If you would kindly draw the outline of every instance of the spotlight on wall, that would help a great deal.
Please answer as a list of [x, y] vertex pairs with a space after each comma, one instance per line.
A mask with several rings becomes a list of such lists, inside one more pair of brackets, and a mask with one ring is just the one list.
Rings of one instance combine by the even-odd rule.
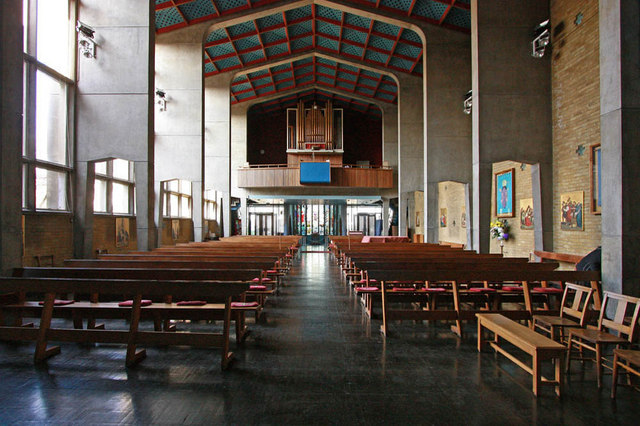
[[469, 90], [464, 96], [463, 108], [463, 112], [466, 114], [471, 114], [472, 110], [472, 90]]
[[79, 51], [84, 57], [92, 59], [96, 57], [96, 44], [94, 38], [95, 34], [95, 30], [91, 27], [85, 24], [80, 21], [77, 21], [76, 30], [78, 33], [78, 39]]
[[550, 21], [546, 20], [538, 25], [534, 30], [534, 38], [532, 42], [532, 56], [535, 58], [539, 58], [543, 57], [545, 52], [545, 48], [550, 44]]
[[155, 96], [156, 94], [156, 103], [160, 106], [159, 110], [162, 111], [166, 111], [166, 108], [167, 96], [165, 91], [161, 89], [156, 89]]

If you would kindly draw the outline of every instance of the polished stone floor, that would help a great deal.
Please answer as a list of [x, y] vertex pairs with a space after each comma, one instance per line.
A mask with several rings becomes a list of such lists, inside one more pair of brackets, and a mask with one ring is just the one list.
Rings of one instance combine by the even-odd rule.
[[605, 389], [598, 393], [592, 366], [576, 364], [561, 401], [553, 395], [551, 388], [544, 388], [542, 396], [536, 399], [531, 392], [531, 377], [509, 361], [490, 352], [478, 354], [472, 325], [466, 338], [460, 341], [445, 326], [407, 323], [392, 326], [393, 336], [384, 340], [378, 332], [379, 322], [366, 320], [359, 304], [341, 283], [339, 271], [326, 253], [300, 253], [279, 295], [268, 301], [266, 324], [251, 324], [252, 332], [245, 344], [234, 349], [238, 359], [229, 371], [219, 371], [219, 352], [192, 348], [149, 348], [147, 359], [134, 369], [124, 368], [124, 347], [105, 345], [94, 347], [63, 344], [61, 354], [49, 360], [46, 368], [35, 368], [32, 362], [33, 344], [0, 343], [0, 424], [367, 424], [609, 424], [638, 424], [640, 415], [640, 392], [620, 387], [616, 403], [609, 399], [610, 377], [605, 377]]

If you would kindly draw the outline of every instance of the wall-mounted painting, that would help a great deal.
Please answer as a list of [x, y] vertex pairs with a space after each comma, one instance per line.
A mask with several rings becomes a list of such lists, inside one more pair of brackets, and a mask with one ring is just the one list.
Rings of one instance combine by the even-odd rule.
[[583, 213], [584, 191], [577, 191], [575, 192], [561, 194], [561, 229], [565, 230], [582, 231], [584, 230], [583, 217]]
[[441, 208], [440, 211], [440, 227], [447, 227], [447, 208]]
[[500, 218], [507, 217], [515, 217], [513, 202], [514, 200], [515, 172], [514, 168], [500, 172], [495, 173], [495, 186], [496, 190], [495, 197], [496, 203], [495, 208], [496, 216]]
[[172, 238], [174, 241], [179, 239], [180, 231], [180, 221], [177, 219], [172, 219], [171, 224]]
[[601, 198], [601, 164], [602, 160], [601, 153], [601, 148], [600, 143], [591, 147], [591, 158], [590, 162], [591, 168], [591, 213], [596, 214], [601, 214], [602, 201]]
[[520, 229], [534, 229], [533, 206], [533, 198], [520, 199]]
[[115, 237], [116, 241], [116, 247], [129, 247], [129, 218], [116, 217], [115, 222], [116, 228], [116, 233]]
[[462, 206], [461, 219], [461, 226], [462, 228], [466, 228], [467, 226], [467, 219], [466, 210], [466, 206]]

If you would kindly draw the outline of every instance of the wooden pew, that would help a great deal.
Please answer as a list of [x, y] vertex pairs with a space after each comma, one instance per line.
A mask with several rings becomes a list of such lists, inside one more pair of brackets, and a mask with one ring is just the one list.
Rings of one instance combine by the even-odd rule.
[[[494, 339], [489, 342], [492, 348], [506, 357], [533, 376], [533, 394], [538, 396], [542, 384], [549, 384], [554, 386], [557, 396], [561, 396], [563, 385], [563, 374], [562, 369], [567, 350], [565, 346], [537, 333], [529, 328], [518, 323], [500, 314], [484, 313], [476, 313], [478, 329], [478, 351], [482, 352], [485, 343], [484, 334], [485, 329], [491, 331], [494, 335]], [[529, 366], [503, 348], [500, 344], [500, 339], [507, 341], [528, 354], [532, 357], [532, 365]], [[547, 379], [542, 376], [542, 362], [546, 360], [551, 360], [555, 365], [555, 376], [553, 380]]]
[[[0, 293], [20, 292], [45, 294], [38, 328], [7, 326], [0, 324], [0, 339], [9, 340], [32, 340], [36, 342], [34, 360], [37, 364], [60, 352], [60, 347], [47, 347], [49, 341], [59, 341], [89, 343], [118, 343], [127, 345], [126, 366], [132, 366], [146, 357], [146, 350], [137, 350], [137, 345], [186, 345], [200, 347], [217, 347], [222, 348], [221, 368], [227, 368], [234, 355], [229, 350], [229, 330], [231, 318], [231, 300], [249, 289], [249, 284], [244, 282], [147, 280], [95, 279], [65, 278], [36, 278], [0, 277]], [[117, 307], [129, 320], [129, 330], [119, 330], [56, 328], [51, 327], [51, 321], [54, 316], [54, 308], [55, 294], [133, 294], [132, 307]], [[161, 303], [142, 307], [143, 297], [162, 297], [166, 295], [189, 299], [203, 298], [212, 299], [223, 299], [225, 303], [201, 307], [204, 313], [222, 312], [223, 328], [222, 333], [147, 331], [139, 331], [139, 324], [144, 312], [148, 314], [158, 309], [165, 313], [170, 310], [173, 317], [182, 307]], [[78, 309], [91, 309], [91, 306], [83, 306], [79, 304]], [[67, 305], [69, 311], [73, 311], [73, 305]]]
[[[462, 321], [475, 320], [475, 314], [481, 312], [499, 313], [517, 320], [531, 320], [534, 313], [541, 313], [557, 315], [557, 311], [534, 309], [532, 298], [532, 288], [535, 282], [543, 286], [550, 282], [600, 281], [600, 273], [595, 271], [496, 270], [478, 271], [466, 269], [444, 270], [409, 270], [405, 269], [389, 270], [375, 270], [371, 269], [367, 271], [370, 279], [376, 279], [383, 291], [380, 291], [382, 303], [383, 321], [381, 331], [384, 335], [388, 334], [389, 322], [395, 320], [455, 320], [455, 325], [451, 329], [461, 337], [463, 332]], [[423, 295], [426, 301], [430, 293], [426, 291], [404, 292], [392, 292], [388, 289], [397, 281], [414, 282], [450, 282], [451, 290], [446, 291], [453, 299], [453, 310], [392, 310], [387, 301], [387, 296], [392, 295], [398, 297]], [[492, 297], [500, 297], [504, 295], [516, 296], [522, 298], [523, 310], [504, 310], [493, 307], [489, 309], [462, 309], [461, 302], [465, 297], [476, 298], [481, 296]], [[510, 287], [518, 285], [522, 287], [516, 291], [484, 290], [477, 291], [461, 288], [461, 284], [475, 282], [504, 284]]]

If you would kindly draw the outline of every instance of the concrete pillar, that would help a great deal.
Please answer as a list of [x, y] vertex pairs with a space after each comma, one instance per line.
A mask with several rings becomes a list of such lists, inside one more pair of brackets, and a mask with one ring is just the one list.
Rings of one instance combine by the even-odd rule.
[[230, 86], [232, 75], [228, 74], [220, 74], [206, 79], [204, 96], [205, 100], [205, 114], [204, 118], [205, 134], [205, 183], [207, 189], [213, 188], [223, 194], [224, 201], [223, 214], [223, 236], [230, 236], [232, 223], [230, 215], [231, 179], [231, 119]]
[[12, 268], [22, 266], [22, 213], [21, 209], [22, 173], [22, 120], [23, 98], [23, 69], [22, 58], [23, 44], [22, 21], [22, 0], [8, 0], [0, 2], [0, 56], [0, 71], [2, 78], [0, 88], [0, 162], [0, 213], [0, 273], [9, 274]]
[[424, 208], [415, 208], [425, 212], [425, 242], [438, 243], [439, 222], [438, 199], [438, 181], [453, 181], [470, 183], [472, 179], [471, 117], [465, 114], [462, 107], [464, 94], [471, 88], [471, 49], [470, 36], [453, 32], [439, 27], [429, 26], [424, 28], [427, 37], [427, 46], [426, 50], [427, 68], [426, 82], [427, 88], [427, 136], [425, 150], [425, 159]]
[[192, 217], [194, 228], [194, 241], [201, 241], [203, 237], [203, 210], [202, 206], [204, 173], [203, 122], [204, 109], [202, 96], [203, 86], [203, 70], [202, 34], [194, 31], [182, 32], [178, 37], [159, 37], [156, 46], [156, 70], [155, 87], [164, 91], [167, 98], [166, 111], [161, 111], [156, 106], [155, 137], [156, 170], [154, 179], [157, 187], [161, 181], [173, 179], [183, 179], [192, 182]]
[[399, 135], [398, 154], [398, 183], [399, 205], [399, 235], [407, 236], [406, 204], [410, 192], [423, 189], [424, 164], [423, 157], [424, 150], [423, 93], [423, 78], [403, 74], [399, 74], [399, 95], [398, 99], [399, 119], [398, 131]]
[[[153, 144], [153, 95], [155, 27], [155, 14], [153, 4], [145, 0], [115, 0], [107, 3], [99, 0], [84, 0], [79, 4], [78, 19], [94, 28], [97, 50], [95, 59], [79, 57], [76, 105], [76, 163], [75, 186], [78, 191], [75, 198], [75, 218], [86, 218], [93, 206], [93, 201], [84, 197], [91, 196], [82, 190], [90, 184], [87, 169], [90, 161], [108, 158], [120, 158], [144, 165], [148, 169], [154, 169]], [[149, 232], [149, 219], [153, 217], [152, 193], [154, 188], [144, 177], [136, 175], [138, 249], [143, 250], [156, 246], [155, 232]], [[86, 228], [83, 220], [75, 220], [74, 225], [74, 244], [77, 257], [91, 255], [91, 230]]]
[[600, 97], [602, 152], [602, 188], [607, 188], [602, 194], [602, 259], [603, 289], [640, 297], [640, 267], [638, 263], [640, 252], [640, 216], [637, 211], [638, 203], [636, 196], [640, 191], [640, 171], [637, 166], [640, 155], [640, 71], [638, 65], [640, 58], [640, 4], [635, 0], [600, 0], [599, 7], [600, 39]]
[[549, 17], [549, 5], [547, 1], [531, 0], [508, 0], [497, 2], [490, 0], [472, 0], [471, 6], [472, 26], [471, 35], [473, 108], [472, 112], [473, 170], [471, 217], [472, 221], [473, 249], [488, 253], [490, 236], [488, 230], [492, 215], [491, 194], [493, 177], [492, 172], [492, 163], [507, 160], [540, 164], [541, 187], [546, 189], [542, 196], [544, 246], [550, 248], [552, 243], [552, 161], [550, 53], [539, 59], [531, 57], [532, 32], [535, 26]]
[[382, 227], [382, 235], [384, 236], [388, 236], [389, 234], [389, 205], [390, 203], [388, 198], [383, 198], [382, 215], [383, 226]]

